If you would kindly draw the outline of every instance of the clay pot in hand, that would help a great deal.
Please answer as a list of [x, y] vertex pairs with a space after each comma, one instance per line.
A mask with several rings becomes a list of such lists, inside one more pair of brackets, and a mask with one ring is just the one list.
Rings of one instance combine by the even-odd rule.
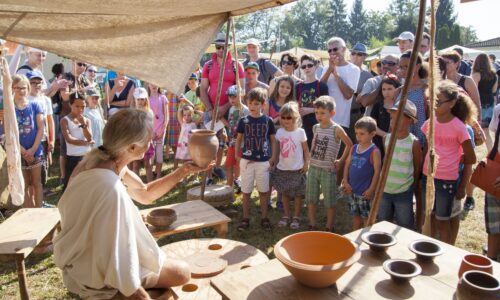
[[216, 132], [211, 130], [203, 129], [194, 129], [188, 141], [188, 149], [191, 157], [195, 164], [200, 167], [203, 168], [207, 167], [212, 161], [216, 159], [217, 152], [219, 144], [216, 136]]
[[500, 281], [488, 273], [485, 272], [472, 270], [464, 272], [462, 277], [459, 282], [457, 286], [457, 290], [456, 295], [458, 300], [479, 300], [500, 299]]
[[468, 254], [463, 257], [458, 273], [458, 278], [461, 279], [463, 273], [467, 271], [472, 270], [482, 271], [487, 273], [492, 274], [493, 270], [492, 261], [488, 258], [485, 256], [480, 255], [476, 254]]

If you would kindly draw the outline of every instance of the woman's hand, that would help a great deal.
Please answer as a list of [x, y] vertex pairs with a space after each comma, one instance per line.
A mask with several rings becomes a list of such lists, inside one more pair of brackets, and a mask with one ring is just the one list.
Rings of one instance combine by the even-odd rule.
[[212, 168], [215, 166], [215, 161], [212, 161], [207, 167], [203, 168], [202, 168], [198, 166], [192, 162], [188, 162], [182, 165], [181, 169], [186, 175], [186, 176], [193, 173], [202, 172]]
[[8, 63], [5, 57], [1, 57], [1, 67], [2, 71], [3, 81], [4, 86], [7, 85], [11, 85], [12, 83], [12, 79], [10, 74], [9, 67]]

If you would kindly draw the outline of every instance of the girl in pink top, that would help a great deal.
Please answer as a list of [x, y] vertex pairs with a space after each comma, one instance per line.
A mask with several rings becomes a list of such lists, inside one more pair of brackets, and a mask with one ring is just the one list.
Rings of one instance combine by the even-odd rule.
[[[437, 98], [435, 111], [436, 115], [434, 144], [437, 157], [436, 169], [434, 182], [435, 188], [435, 195], [433, 212], [436, 226], [432, 226], [433, 236], [438, 232], [440, 241], [451, 243], [451, 224], [450, 219], [454, 198], [461, 199], [465, 196], [467, 183], [472, 175], [472, 165], [476, 162], [476, 158], [471, 141], [464, 122], [476, 114], [474, 105], [469, 97], [459, 91], [458, 86], [453, 82], [447, 80], [440, 82], [438, 88], [439, 93]], [[422, 184], [424, 203], [426, 194], [426, 181], [428, 173], [429, 157], [426, 153], [423, 169], [424, 174]], [[429, 119], [422, 125], [422, 132], [428, 137]], [[459, 164], [463, 158], [465, 168], [459, 181]]]
[[153, 143], [155, 151], [154, 153], [155, 169], [156, 177], [157, 179], [161, 177], [161, 171], [163, 160], [163, 149], [165, 138], [166, 129], [168, 124], [169, 118], [168, 111], [169, 113], [168, 100], [165, 95], [161, 94], [159, 87], [149, 82], [148, 87], [150, 107], [153, 113]]

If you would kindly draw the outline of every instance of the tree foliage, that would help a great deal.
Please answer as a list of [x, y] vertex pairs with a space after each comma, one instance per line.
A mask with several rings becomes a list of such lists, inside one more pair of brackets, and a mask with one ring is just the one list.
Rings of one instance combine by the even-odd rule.
[[349, 17], [350, 29], [348, 41], [353, 45], [358, 42], [367, 43], [368, 38], [367, 25], [368, 27], [367, 21], [366, 12], [363, 8], [363, 0], [355, 0], [351, 13]]

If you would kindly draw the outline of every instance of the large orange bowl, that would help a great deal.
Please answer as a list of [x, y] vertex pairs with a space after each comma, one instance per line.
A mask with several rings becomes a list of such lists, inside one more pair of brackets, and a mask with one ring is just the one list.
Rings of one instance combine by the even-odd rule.
[[300, 283], [313, 288], [325, 288], [335, 283], [353, 264], [359, 260], [361, 253], [355, 243], [344, 237], [333, 233], [314, 231], [302, 232], [290, 235], [280, 240], [274, 247], [274, 252], [276, 257]]

